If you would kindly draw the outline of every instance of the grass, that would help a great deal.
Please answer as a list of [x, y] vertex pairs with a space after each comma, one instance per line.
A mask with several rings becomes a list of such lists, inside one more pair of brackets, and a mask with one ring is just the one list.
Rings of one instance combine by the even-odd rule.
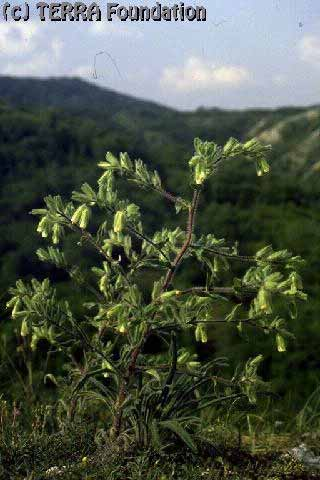
[[[54, 438], [54, 445], [50, 442], [42, 446], [38, 445], [30, 445], [28, 450], [14, 451], [15, 458], [6, 459], [2, 466], [1, 479], [15, 479], [40, 480], [50, 478], [100, 480], [167, 480], [171, 479], [184, 480], [209, 479], [207, 480], [226, 479], [242, 480], [251, 479], [297, 479], [320, 478], [318, 474], [312, 473], [290, 457], [277, 452], [251, 455], [246, 449], [229, 449], [223, 452], [223, 456], [212, 457], [192, 456], [187, 452], [179, 453], [167, 453], [161, 455], [149, 452], [144, 452], [139, 455], [134, 452], [126, 453], [111, 454], [107, 447], [97, 449], [90, 454], [84, 455], [86, 448], [82, 450], [70, 449], [63, 438]], [[61, 446], [66, 447], [61, 451]]]
[[236, 427], [239, 423], [239, 416], [219, 416], [211, 412], [203, 422], [212, 425], [206, 432], [213, 446], [199, 443], [197, 456], [193, 454], [175, 440], [163, 451], [138, 451], [133, 443], [126, 442], [126, 446], [112, 443], [103, 427], [104, 417], [100, 422], [92, 416], [83, 414], [72, 421], [68, 420], [65, 408], [43, 406], [21, 409], [0, 399], [0, 480], [46, 480], [50, 479], [73, 480], [216, 480], [220, 479], [245, 480], [295, 480], [320, 479], [320, 471], [312, 471], [295, 460], [288, 452], [302, 443], [306, 444], [316, 455], [320, 455], [320, 427], [318, 419], [318, 389], [308, 400], [303, 409], [296, 418], [276, 424], [267, 411], [259, 415], [251, 413], [241, 427], [242, 433]]
[[238, 480], [261, 479], [271, 480], [294, 479], [320, 479], [320, 473], [310, 471], [290, 456], [288, 450], [309, 438], [313, 445], [319, 443], [320, 438], [316, 433], [308, 438], [301, 434], [256, 434], [254, 441], [250, 435], [241, 435], [241, 447], [237, 443], [240, 439], [229, 431], [228, 442], [216, 436], [216, 448], [199, 448], [199, 454], [195, 455], [183, 448], [178, 448], [175, 443], [164, 452], [159, 453], [150, 451], [137, 452], [133, 443], [125, 448], [111, 443], [103, 430], [97, 430], [93, 424], [82, 421], [71, 422], [65, 421], [57, 431], [47, 432], [41, 422], [44, 417], [38, 416], [33, 419], [33, 427], [27, 434], [17, 419], [11, 424], [2, 422], [2, 433], [0, 441], [0, 480], [43, 480], [47, 479], [90, 480], [188, 480], [205, 479], [209, 480], [228, 479]]

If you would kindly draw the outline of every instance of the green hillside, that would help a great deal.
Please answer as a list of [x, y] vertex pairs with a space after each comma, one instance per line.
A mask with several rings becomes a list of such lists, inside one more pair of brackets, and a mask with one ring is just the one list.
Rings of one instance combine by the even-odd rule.
[[[180, 112], [104, 89], [77, 79], [19, 79], [0, 76], [0, 212], [1, 216], [0, 231], [0, 288], [2, 295], [18, 277], [53, 275], [61, 282], [61, 288], [66, 288], [64, 275], [46, 270], [37, 261], [34, 252], [43, 242], [35, 232], [35, 220], [27, 214], [31, 209], [39, 206], [43, 197], [50, 193], [59, 193], [65, 196], [84, 181], [95, 182], [97, 177], [97, 162], [102, 160], [107, 150], [114, 152], [126, 151], [133, 157], [140, 157], [159, 171], [172, 191], [182, 184], [186, 173], [185, 164], [192, 154], [194, 136], [222, 143], [232, 135], [240, 140], [255, 136], [274, 147], [271, 159], [272, 171], [270, 175], [256, 181], [254, 173], [246, 162], [240, 162], [219, 174], [205, 193], [200, 209], [199, 223], [204, 230], [214, 231], [217, 237], [240, 240], [246, 247], [245, 253], [250, 253], [262, 243], [273, 243], [274, 247], [288, 248], [306, 259], [305, 283], [310, 299], [294, 329], [297, 338], [285, 363], [277, 354], [267, 359], [265, 376], [276, 375], [278, 392], [282, 393], [289, 388], [303, 400], [317, 385], [319, 378], [317, 371], [320, 362], [317, 319], [320, 306], [320, 273], [318, 268], [320, 253], [320, 174], [319, 141], [320, 107], [300, 108], [284, 108], [272, 110], [225, 111], [218, 109], [202, 109], [192, 112]], [[171, 215], [165, 203], [156, 206], [157, 216], [151, 213], [152, 201], [149, 195], [143, 195], [147, 223], [151, 231], [163, 217]], [[214, 345], [218, 351], [222, 344], [232, 349], [238, 343], [237, 338], [226, 338], [221, 333]], [[265, 339], [257, 339], [257, 351], [264, 351]], [[189, 275], [195, 282], [199, 273], [190, 269]], [[238, 356], [252, 352], [242, 347]], [[230, 176], [230, 168], [237, 170]], [[302, 375], [305, 383], [301, 388]]]

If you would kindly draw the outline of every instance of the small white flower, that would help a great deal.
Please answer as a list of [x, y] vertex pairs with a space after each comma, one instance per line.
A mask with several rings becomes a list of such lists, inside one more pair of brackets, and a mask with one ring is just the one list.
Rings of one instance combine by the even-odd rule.
[[55, 475], [62, 475], [64, 471], [67, 467], [65, 466], [60, 467], [56, 466], [52, 466], [54, 467], [50, 467], [47, 471], [46, 469], [45, 475], [49, 477], [53, 477]]

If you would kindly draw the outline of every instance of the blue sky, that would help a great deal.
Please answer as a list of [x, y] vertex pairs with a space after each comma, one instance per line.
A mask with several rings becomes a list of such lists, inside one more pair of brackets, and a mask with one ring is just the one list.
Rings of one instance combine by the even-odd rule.
[[[206, 23], [136, 22], [41, 22], [35, 14], [28, 22], [6, 22], [0, 18], [0, 74], [24, 76], [77, 76], [118, 91], [156, 101], [180, 109], [193, 109], [201, 106], [229, 108], [272, 107], [283, 105], [304, 105], [320, 103], [320, 2], [316, 0], [205, 0], [191, 1], [185, 0], [186, 5], [202, 5], [207, 8], [208, 18]], [[153, 6], [156, 2], [152, 0], [140, 0], [135, 4]], [[95, 55], [103, 50], [108, 53], [96, 56], [96, 67], [97, 79], [93, 77]], [[107, 2], [101, 0], [100, 7], [105, 13]], [[174, 2], [164, 0], [162, 4], [171, 6]], [[29, 2], [33, 12], [36, 2]]]

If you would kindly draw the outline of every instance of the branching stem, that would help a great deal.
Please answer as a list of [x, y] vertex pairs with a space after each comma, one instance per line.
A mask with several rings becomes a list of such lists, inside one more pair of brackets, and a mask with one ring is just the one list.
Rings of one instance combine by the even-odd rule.
[[[147, 328], [143, 337], [139, 344], [132, 350], [131, 359], [126, 372], [120, 383], [119, 393], [116, 407], [116, 411], [112, 428], [112, 436], [117, 437], [120, 435], [122, 423], [123, 409], [123, 404], [126, 398], [127, 385], [136, 372], [136, 366], [137, 360], [147, 340], [152, 333], [152, 328], [150, 324]], [[165, 278], [161, 291], [164, 292], [169, 288], [184, 257], [191, 243], [194, 229], [195, 217], [198, 205], [200, 193], [200, 189], [195, 189], [192, 202], [189, 208], [186, 232], [186, 239], [175, 259]]]
[[194, 231], [195, 219], [197, 209], [200, 195], [200, 189], [197, 189], [194, 191], [192, 203], [189, 209], [189, 212], [187, 224], [187, 234], [186, 239], [180, 250], [177, 255], [171, 267], [168, 271], [161, 291], [164, 292], [168, 289], [172, 282], [183, 259], [183, 258], [191, 244], [193, 232]]

